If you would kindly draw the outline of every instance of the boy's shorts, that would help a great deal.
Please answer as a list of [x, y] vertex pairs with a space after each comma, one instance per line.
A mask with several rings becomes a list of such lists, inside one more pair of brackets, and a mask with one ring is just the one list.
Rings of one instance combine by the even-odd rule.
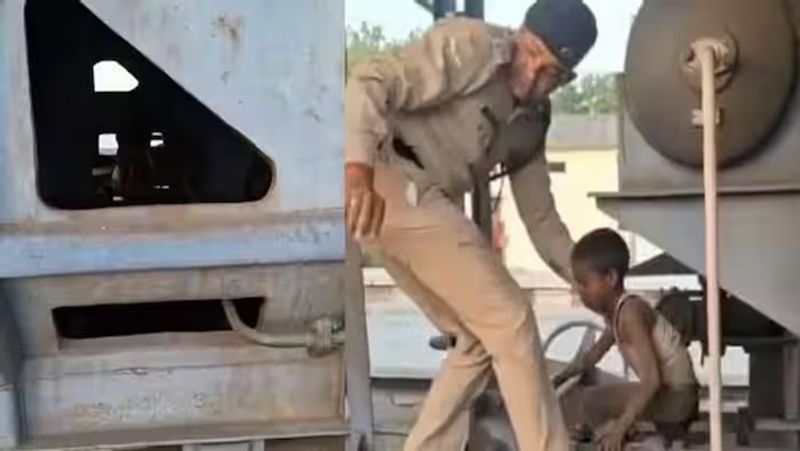
[[674, 423], [682, 422], [691, 418], [697, 413], [699, 393], [699, 389], [697, 385], [692, 385], [681, 387], [668, 387], [660, 390], [656, 396], [649, 404], [644, 413], [644, 419], [655, 422]]

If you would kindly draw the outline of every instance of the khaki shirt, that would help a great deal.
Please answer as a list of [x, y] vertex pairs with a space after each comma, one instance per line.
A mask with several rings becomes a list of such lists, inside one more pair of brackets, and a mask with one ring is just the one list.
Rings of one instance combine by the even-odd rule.
[[[571, 283], [570, 254], [573, 242], [556, 210], [550, 188], [549, 174], [543, 148], [549, 120], [549, 103], [530, 108], [527, 122], [510, 121], [517, 113], [506, 77], [513, 50], [513, 31], [473, 19], [453, 18], [439, 21], [417, 42], [394, 54], [387, 53], [369, 58], [355, 67], [349, 77], [345, 100], [345, 161], [372, 165], [378, 161], [402, 166], [411, 180], [423, 187], [437, 185], [455, 200], [472, 188], [477, 177], [485, 177], [496, 163], [519, 159], [520, 153], [527, 154], [523, 164], [510, 176], [512, 189], [519, 212], [537, 251], [552, 269]], [[397, 138], [411, 148], [419, 164], [398, 155], [393, 144]]]

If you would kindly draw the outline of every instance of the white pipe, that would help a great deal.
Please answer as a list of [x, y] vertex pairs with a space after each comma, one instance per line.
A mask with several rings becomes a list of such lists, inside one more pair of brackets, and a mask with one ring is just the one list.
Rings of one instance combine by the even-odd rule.
[[[281, 348], [301, 348], [314, 349], [317, 345], [317, 337], [313, 332], [280, 334], [263, 332], [253, 328], [244, 323], [238, 313], [232, 300], [223, 298], [222, 302], [224, 313], [232, 329], [251, 341], [268, 347]], [[340, 331], [333, 331], [331, 338], [333, 345], [339, 345], [345, 342], [344, 332]]]
[[243, 322], [238, 313], [232, 300], [228, 299], [222, 299], [223, 309], [231, 329], [239, 333], [248, 339], [259, 344], [270, 347], [283, 348], [294, 348], [309, 347], [313, 342], [313, 336], [304, 333], [280, 335], [264, 333], [250, 327]]
[[715, 50], [712, 43], [698, 45], [702, 79], [703, 164], [705, 208], [705, 233], [707, 317], [708, 349], [709, 356], [707, 369], [710, 400], [709, 412], [710, 426], [710, 451], [722, 451], [721, 379], [720, 360], [720, 317], [718, 243], [717, 167], [717, 112], [715, 79], [714, 75], [716, 62]]

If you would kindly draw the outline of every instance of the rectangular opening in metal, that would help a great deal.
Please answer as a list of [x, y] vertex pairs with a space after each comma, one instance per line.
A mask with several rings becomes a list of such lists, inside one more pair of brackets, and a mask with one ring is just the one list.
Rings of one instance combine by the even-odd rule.
[[[223, 311], [221, 299], [211, 300], [185, 300], [156, 302], [60, 307], [53, 310], [52, 315], [56, 330], [60, 338], [77, 340], [110, 337], [119, 337], [163, 333], [227, 331], [231, 329]], [[233, 301], [243, 322], [252, 327], [256, 327], [260, 310], [265, 298], [240, 298]]]

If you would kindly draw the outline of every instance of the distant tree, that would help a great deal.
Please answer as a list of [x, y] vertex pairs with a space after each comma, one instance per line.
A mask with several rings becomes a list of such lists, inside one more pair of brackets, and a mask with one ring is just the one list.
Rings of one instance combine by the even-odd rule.
[[588, 74], [580, 77], [572, 83], [556, 91], [552, 99], [554, 113], [567, 114], [573, 114], [594, 115], [615, 113], [619, 107], [618, 88], [615, 74]]
[[[615, 113], [618, 108], [618, 95], [615, 74], [588, 74], [580, 77], [572, 83], [558, 90], [553, 96], [553, 111], [557, 114], [582, 114], [587, 115], [610, 114]], [[393, 52], [418, 39], [421, 34], [420, 30], [413, 31], [404, 39], [391, 39], [387, 37], [381, 25], [374, 25], [364, 22], [356, 29], [347, 27], [347, 75], [354, 66], [365, 58], [381, 52]]]
[[389, 39], [386, 35], [381, 25], [371, 25], [363, 21], [358, 29], [347, 27], [347, 48], [346, 52], [347, 66], [347, 74], [349, 74], [353, 66], [361, 61], [366, 57], [383, 52], [393, 52], [418, 39], [422, 32], [418, 30], [410, 32], [405, 39]]

